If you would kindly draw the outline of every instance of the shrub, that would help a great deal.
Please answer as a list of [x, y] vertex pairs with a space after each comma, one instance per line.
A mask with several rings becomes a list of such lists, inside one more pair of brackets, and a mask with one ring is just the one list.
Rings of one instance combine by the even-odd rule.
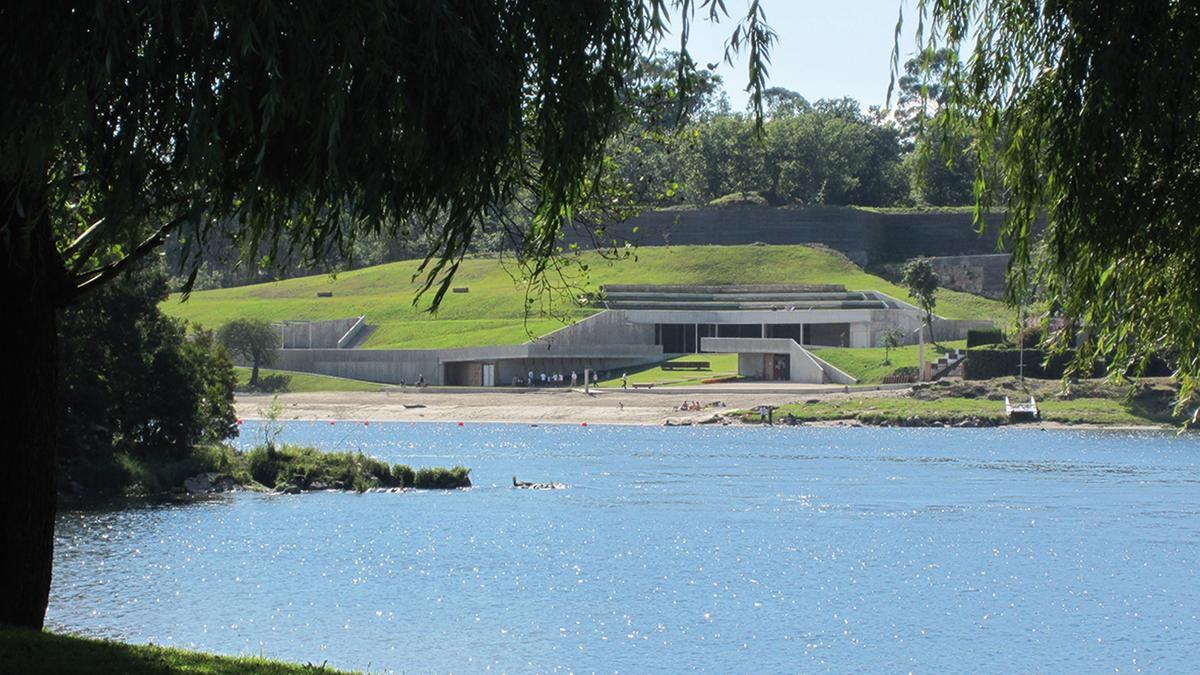
[[[1021, 355], [1019, 348], [994, 348], [978, 347], [970, 350], [964, 369], [964, 379], [971, 380], [991, 379], [996, 377], [1017, 376], [1021, 373], [1020, 363]], [[1048, 361], [1046, 351], [1041, 349], [1024, 349], [1024, 377], [1036, 379], [1061, 379], [1075, 355], [1074, 349], [1051, 356]], [[1083, 376], [1096, 376], [1100, 374], [1098, 369]]]
[[275, 373], [273, 374], [260, 374], [257, 384], [253, 385], [248, 384], [243, 387], [245, 391], [265, 393], [280, 393], [290, 391], [291, 379], [291, 375], [283, 373]]
[[413, 487], [415, 483], [415, 472], [410, 466], [402, 464], [397, 464], [392, 469], [392, 474], [401, 487]]
[[1034, 325], [1032, 326], [1027, 326], [1018, 332], [1015, 340], [1016, 346], [1023, 346], [1026, 350], [1040, 347], [1045, 336], [1045, 332], [1041, 326]]
[[421, 489], [450, 489], [472, 487], [469, 477], [470, 469], [460, 466], [456, 466], [449, 469], [441, 467], [430, 468], [422, 467], [415, 472], [414, 487]]
[[1004, 335], [1002, 330], [997, 328], [989, 328], [987, 329], [970, 329], [967, 333], [967, 347], [970, 348], [982, 345], [1004, 344]]

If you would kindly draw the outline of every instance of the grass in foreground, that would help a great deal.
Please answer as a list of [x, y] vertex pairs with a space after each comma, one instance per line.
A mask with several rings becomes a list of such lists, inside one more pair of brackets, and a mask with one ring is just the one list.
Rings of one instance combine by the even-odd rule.
[[262, 673], [266, 674], [341, 673], [323, 666], [293, 664], [257, 657], [231, 657], [149, 645], [136, 645], [22, 629], [0, 627], [0, 671], [15, 673], [111, 673], [116, 674], [171, 673], [180, 672], [218, 674]]
[[[284, 375], [290, 377], [290, 384], [287, 391], [294, 393], [340, 391], [382, 391], [384, 387], [380, 384], [364, 381], [301, 372], [260, 368], [260, 376], [267, 376]], [[234, 367], [237, 380], [236, 386], [239, 391], [244, 389], [247, 385], [251, 370], [247, 367]]]
[[[335, 277], [320, 275], [229, 289], [194, 292], [184, 304], [176, 294], [163, 303], [162, 311], [215, 329], [232, 319], [258, 317], [270, 320], [325, 320], [365, 314], [374, 330], [363, 343], [366, 348], [442, 348], [518, 344], [563, 326], [558, 320], [532, 315], [526, 325], [524, 289], [496, 257], [465, 258], [452, 285], [469, 289], [468, 293], [448, 293], [439, 312], [433, 316], [412, 302], [419, 284], [412, 280], [419, 261], [403, 261], [342, 273]], [[592, 252], [579, 255], [579, 261], [589, 266], [587, 274], [575, 280], [581, 290], [594, 291], [606, 283], [649, 284], [841, 284], [850, 290], [877, 290], [903, 300], [909, 299], [905, 290], [865, 271], [834, 251], [804, 246], [704, 246], [644, 247], [636, 250], [636, 258], [608, 262]], [[947, 318], [1008, 320], [1009, 314], [1000, 302], [968, 294], [941, 289], [938, 295], [938, 311]], [[596, 312], [596, 307], [561, 307], [572, 321]], [[317, 292], [333, 292], [333, 297], [317, 297]]]

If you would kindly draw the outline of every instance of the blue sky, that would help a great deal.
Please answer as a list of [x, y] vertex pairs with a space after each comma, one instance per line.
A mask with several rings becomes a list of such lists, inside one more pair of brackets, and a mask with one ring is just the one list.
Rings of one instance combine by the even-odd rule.
[[[902, 3], [905, 11], [905, 24], [901, 46], [901, 63], [914, 52], [915, 0], [761, 0], [769, 22], [778, 36], [772, 55], [769, 86], [779, 86], [796, 91], [809, 100], [847, 96], [857, 99], [864, 109], [869, 105], [885, 103], [890, 74], [890, 63], [896, 22]], [[725, 0], [732, 17], [716, 25], [700, 20], [692, 28], [689, 50], [700, 65], [721, 61], [725, 41], [735, 25], [734, 20], [745, 13], [749, 0]], [[740, 58], [733, 68], [722, 63], [717, 71], [722, 77], [734, 110], [745, 110], [747, 98], [744, 89], [748, 81], [744, 59]], [[670, 37], [664, 47], [678, 50], [677, 38]]]

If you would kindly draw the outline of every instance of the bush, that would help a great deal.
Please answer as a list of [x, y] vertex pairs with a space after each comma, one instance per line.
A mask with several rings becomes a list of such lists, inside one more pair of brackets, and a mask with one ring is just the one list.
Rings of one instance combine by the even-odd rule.
[[[1021, 370], [1020, 365], [1021, 355], [1020, 350], [1015, 348], [999, 348], [978, 347], [970, 349], [964, 368], [964, 380], [978, 380], [1020, 375]], [[1041, 349], [1024, 349], [1024, 377], [1036, 379], [1060, 379], [1075, 356], [1075, 351], [1071, 350], [1052, 356], [1047, 362], [1047, 352]], [[1083, 376], [1099, 376], [1099, 367]]]
[[1004, 344], [1004, 335], [1002, 330], [997, 328], [990, 328], [988, 329], [970, 329], [967, 333], [967, 347], [971, 348], [976, 346], [985, 345]]
[[470, 469], [460, 466], [456, 466], [449, 469], [441, 467], [430, 468], [422, 467], [416, 471], [414, 479], [414, 487], [421, 489], [450, 489], [472, 487], [469, 477]]
[[1027, 326], [1018, 332], [1015, 340], [1016, 346], [1023, 346], [1026, 350], [1040, 347], [1045, 336], [1045, 332], [1041, 326]]
[[392, 469], [392, 474], [399, 483], [401, 487], [414, 487], [415, 483], [415, 472], [410, 466], [402, 464], [397, 464]]
[[260, 374], [258, 381], [256, 385], [246, 385], [240, 388], [242, 391], [265, 393], [281, 393], [290, 391], [291, 379], [291, 375], [283, 373], [275, 373], [273, 374]]

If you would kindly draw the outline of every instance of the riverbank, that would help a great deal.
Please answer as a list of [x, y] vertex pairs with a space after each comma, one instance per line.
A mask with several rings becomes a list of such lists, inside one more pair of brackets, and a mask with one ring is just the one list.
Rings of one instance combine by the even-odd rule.
[[288, 675], [302, 673], [339, 673], [344, 672], [317, 665], [294, 664], [257, 657], [230, 657], [149, 645], [136, 645], [23, 629], [0, 627], [0, 670], [7, 673], [118, 673], [135, 675], [143, 673], [190, 672], [232, 675], [249, 672], [271, 675]]
[[[1013, 377], [987, 381], [946, 381], [913, 387], [832, 387], [825, 385], [775, 385], [771, 383], [743, 383], [683, 389], [621, 390], [542, 389], [520, 390], [500, 389], [388, 388], [380, 392], [314, 392], [279, 395], [282, 420], [379, 421], [545, 424], [682, 425], [729, 421], [758, 422], [758, 414], [746, 412], [765, 406], [776, 408], [774, 419], [780, 421], [790, 413], [797, 423], [833, 423], [842, 422], [886, 426], [997, 426], [1005, 423], [1004, 397], [1022, 398], [1028, 395]], [[1176, 428], [1183, 420], [1171, 413], [1176, 388], [1166, 379], [1145, 380], [1134, 389], [1091, 380], [1077, 385], [1071, 394], [1063, 397], [1059, 381], [1026, 381], [1041, 406], [1043, 425], [1143, 428]], [[236, 402], [238, 415], [248, 419], [264, 418], [272, 399], [270, 395], [238, 395]], [[680, 410], [687, 401], [700, 404], [698, 409]]]
[[[1093, 380], [1078, 382], [1066, 393], [1058, 381], [1027, 380], [1024, 387], [1013, 377], [984, 381], [946, 380], [917, 386], [906, 390], [865, 395], [812, 398], [778, 407], [772, 414], [774, 422], [806, 424], [852, 424], [879, 426], [926, 427], [934, 426], [991, 427], [1010, 424], [1005, 414], [1004, 398], [1025, 402], [1031, 394], [1036, 398], [1040, 414], [1039, 422], [1020, 424], [1024, 427], [1154, 429], [1179, 428], [1187, 419], [1175, 415], [1173, 409], [1177, 388], [1166, 378], [1147, 380], [1132, 387]], [[752, 410], [740, 413], [743, 422], [760, 423], [762, 416]]]
[[216, 445], [196, 448], [183, 456], [143, 457], [120, 452], [101, 457], [67, 459], [60, 463], [60, 498], [66, 503], [85, 503], [123, 497], [144, 498], [187, 499], [223, 492], [245, 489], [265, 492], [292, 493], [333, 489], [351, 491], [418, 489], [450, 489], [470, 487], [470, 469], [462, 466], [413, 468], [405, 464], [391, 464], [359, 453], [341, 452], [323, 452], [315, 448], [285, 445], [270, 449], [263, 444], [247, 452], [240, 452], [228, 446]]

